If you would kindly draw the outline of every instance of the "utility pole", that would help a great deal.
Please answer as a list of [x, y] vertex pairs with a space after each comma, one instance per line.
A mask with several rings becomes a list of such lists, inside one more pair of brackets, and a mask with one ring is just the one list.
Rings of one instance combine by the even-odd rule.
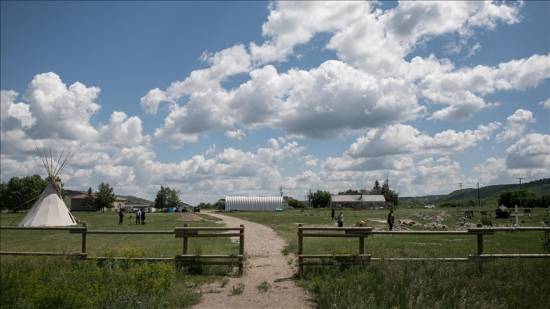
[[461, 182], [457, 183], [459, 184], [460, 190], [461, 192], [463, 188], [463, 183]]
[[[517, 178], [519, 181], [520, 186], [522, 184], [522, 180], [526, 178], [524, 177], [517, 177]], [[521, 206], [521, 199], [522, 199], [520, 196], [519, 201], [520, 206], [519, 204], [520, 208]], [[516, 213], [517, 216], [517, 205], [515, 205]], [[519, 217], [516, 216], [516, 224], [518, 224], [517, 222], [518, 222], [517, 218]]]
[[479, 181], [477, 184], [477, 191], [478, 203], [478, 207], [480, 207], [480, 192]]

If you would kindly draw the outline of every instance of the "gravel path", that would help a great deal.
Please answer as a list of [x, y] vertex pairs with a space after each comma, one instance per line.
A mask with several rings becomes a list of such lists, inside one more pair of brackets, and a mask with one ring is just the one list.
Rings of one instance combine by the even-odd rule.
[[[225, 285], [219, 282], [201, 287], [202, 298], [201, 302], [192, 308], [283, 308], [314, 308], [306, 291], [296, 285], [292, 277], [295, 272], [292, 255], [283, 256], [281, 252], [286, 244], [285, 240], [276, 234], [274, 230], [264, 225], [216, 213], [208, 212], [209, 215], [222, 219], [227, 226], [236, 227], [243, 223], [245, 227], [245, 252], [247, 259], [244, 274], [240, 277], [229, 277]], [[241, 295], [231, 295], [233, 287], [245, 287]], [[258, 286], [268, 287], [260, 291]]]

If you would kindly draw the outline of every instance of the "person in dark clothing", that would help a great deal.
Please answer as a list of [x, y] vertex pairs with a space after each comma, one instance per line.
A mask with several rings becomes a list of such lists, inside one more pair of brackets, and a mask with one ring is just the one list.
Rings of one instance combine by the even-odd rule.
[[123, 224], [124, 212], [122, 208], [120, 208], [119, 211], [118, 216], [119, 214], [119, 224]]
[[395, 219], [393, 214], [393, 210], [390, 210], [390, 213], [388, 215], [387, 222], [389, 226], [389, 229], [390, 231], [393, 230], [394, 221]]
[[331, 210], [331, 222], [333, 222], [335, 217], [335, 211], [333, 207]]
[[344, 217], [343, 212], [340, 212], [337, 219], [338, 225], [338, 227], [343, 227], [344, 225]]
[[145, 222], [145, 210], [141, 210], [141, 224], [143, 224], [144, 226]]

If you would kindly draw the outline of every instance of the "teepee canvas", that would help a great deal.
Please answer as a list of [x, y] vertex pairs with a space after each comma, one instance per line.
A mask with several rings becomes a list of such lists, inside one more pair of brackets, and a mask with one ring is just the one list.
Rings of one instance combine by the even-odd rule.
[[48, 174], [48, 184], [46, 188], [23, 219], [18, 226], [23, 227], [37, 227], [60, 226], [64, 226], [77, 225], [76, 221], [60, 196], [60, 190], [56, 181], [59, 177], [60, 172], [70, 159], [70, 155], [63, 156], [63, 152], [55, 159], [51, 152], [49, 158], [44, 155], [41, 156], [43, 164]]

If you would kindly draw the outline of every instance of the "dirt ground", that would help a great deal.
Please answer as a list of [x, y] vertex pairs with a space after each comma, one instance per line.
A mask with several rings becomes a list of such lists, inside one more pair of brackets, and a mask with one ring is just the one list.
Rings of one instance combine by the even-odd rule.
[[[277, 235], [274, 230], [266, 226], [237, 218], [222, 215], [218, 213], [208, 212], [209, 215], [222, 219], [227, 226], [234, 227], [244, 224], [245, 228], [245, 252], [247, 259], [244, 274], [240, 277], [229, 277], [219, 282], [203, 286], [201, 290], [202, 296], [201, 302], [192, 308], [314, 308], [309, 295], [305, 290], [297, 286], [292, 278], [295, 272], [293, 264], [294, 256], [290, 255], [286, 256], [282, 255], [282, 250], [286, 244], [285, 240]], [[242, 293], [235, 292], [242, 289]]]
[[203, 219], [199, 216], [193, 213], [188, 212], [184, 212], [180, 214], [177, 220], [182, 221], [186, 221], [184, 222], [191, 221], [199, 221]]

